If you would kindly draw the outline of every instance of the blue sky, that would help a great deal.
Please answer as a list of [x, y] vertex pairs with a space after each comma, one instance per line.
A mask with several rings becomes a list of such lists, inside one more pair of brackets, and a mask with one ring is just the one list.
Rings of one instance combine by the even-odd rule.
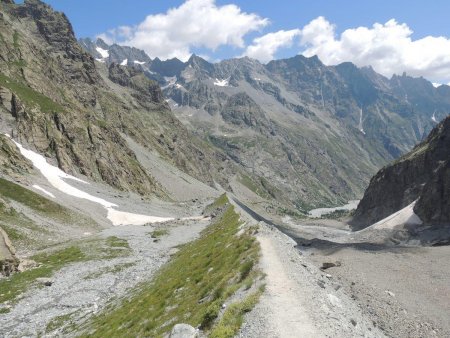
[[[416, 76], [424, 76], [435, 82], [446, 83], [450, 80], [450, 44], [450, 27], [448, 20], [450, 1], [446, 0], [421, 1], [417, 0], [374, 1], [326, 0], [305, 1], [301, 0], [274, 1], [218, 0], [189, 0], [189, 4], [179, 0], [132, 0], [128, 1], [108, 0], [87, 1], [83, 0], [45, 0], [56, 9], [65, 12], [73, 24], [77, 37], [95, 37], [101, 34], [111, 41], [132, 45], [145, 50], [152, 57], [158, 56], [163, 59], [176, 56], [184, 60], [192, 51], [213, 61], [231, 57], [247, 55], [266, 62], [273, 58], [289, 57], [301, 53], [308, 56], [316, 54], [327, 64], [334, 64], [351, 60], [360, 66], [372, 64], [377, 71], [387, 76], [404, 71]], [[171, 8], [177, 9], [171, 15], [166, 12]], [[382, 24], [374, 29], [375, 22]], [[160, 26], [155, 22], [159, 17]], [[190, 36], [186, 30], [194, 32]], [[436, 55], [430, 56], [430, 50]], [[124, 25], [126, 30], [119, 30]], [[140, 23], [142, 28], [136, 28]], [[189, 26], [191, 30], [183, 28]]]

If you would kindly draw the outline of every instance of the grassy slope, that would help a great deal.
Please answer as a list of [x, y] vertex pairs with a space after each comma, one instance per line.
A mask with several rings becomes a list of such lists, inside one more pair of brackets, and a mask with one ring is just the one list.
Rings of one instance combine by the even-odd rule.
[[68, 209], [36, 193], [6, 179], [0, 178], [0, 225], [6, 232], [15, 246], [24, 244], [33, 246], [33, 247], [40, 244], [35, 242], [30, 234], [31, 232], [47, 233], [50, 231], [45, 227], [39, 226], [24, 214], [17, 212], [14, 208], [10, 208], [1, 203], [1, 199], [7, 202], [13, 202], [18, 203], [45, 218], [63, 224], [69, 224], [73, 227], [90, 225], [95, 226], [94, 221], [86, 217]]
[[0, 86], [6, 87], [14, 93], [24, 102], [26, 106], [30, 108], [36, 106], [40, 108], [42, 112], [48, 113], [57, 112], [64, 112], [65, 110], [61, 105], [55, 102], [48, 97], [34, 90], [28, 86], [4, 75], [0, 73]]
[[256, 301], [261, 291], [257, 291], [242, 302], [232, 305], [218, 321], [222, 305], [239, 289], [249, 289], [260, 274], [254, 268], [259, 256], [259, 245], [249, 231], [237, 236], [240, 226], [239, 216], [228, 202], [226, 196], [222, 196], [213, 206], [226, 209], [218, 219], [203, 232], [200, 238], [182, 247], [169, 263], [165, 266], [151, 282], [143, 284], [133, 296], [117, 305], [112, 305], [104, 312], [96, 317], [89, 323], [86, 336], [91, 337], [161, 337], [168, 333], [176, 323], [187, 323], [195, 327], [199, 326], [204, 330], [214, 333], [216, 337], [232, 337], [242, 323], [242, 314], [250, 309]]

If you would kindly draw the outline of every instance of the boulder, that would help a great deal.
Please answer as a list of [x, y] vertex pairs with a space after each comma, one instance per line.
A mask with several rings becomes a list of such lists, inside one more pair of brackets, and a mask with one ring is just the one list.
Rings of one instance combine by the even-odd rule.
[[199, 331], [193, 327], [187, 324], [182, 323], [180, 324], [176, 324], [173, 328], [171, 332], [169, 337], [172, 338], [195, 338], [199, 337]]
[[45, 286], [51, 286], [53, 284], [53, 280], [49, 278], [37, 278], [36, 281], [37, 282]]

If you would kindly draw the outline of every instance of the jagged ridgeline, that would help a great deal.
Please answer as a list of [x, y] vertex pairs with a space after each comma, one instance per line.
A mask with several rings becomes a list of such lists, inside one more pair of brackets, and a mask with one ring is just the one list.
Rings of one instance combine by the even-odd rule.
[[[212, 184], [214, 180], [227, 185], [221, 170], [226, 172], [225, 156], [213, 151], [201, 141], [191, 135], [170, 110], [157, 83], [144, 76], [141, 71], [116, 65], [109, 67], [96, 64], [93, 57], [81, 48], [76, 39], [71, 25], [64, 14], [53, 11], [51, 7], [37, 0], [28, 0], [21, 4], [3, 0], [0, 3], [0, 132], [10, 134], [20, 142], [46, 156], [55, 159], [59, 167], [68, 173], [81, 173], [96, 181], [103, 181], [121, 190], [133, 191], [145, 195], [165, 196], [165, 192], [152, 176], [141, 165], [125, 139], [128, 137], [201, 181]], [[2, 161], [11, 164], [11, 160], [3, 159], [14, 152], [14, 146], [1, 153]], [[21, 169], [18, 162], [15, 168], [1, 166], [3, 170]]]
[[387, 79], [369, 67], [359, 68], [351, 63], [344, 63], [337, 66], [326, 66], [316, 57], [307, 58], [299, 55], [289, 59], [272, 61], [265, 65], [248, 58], [225, 60], [214, 64], [194, 55], [187, 61], [151, 59], [138, 49], [115, 44], [109, 45], [102, 40], [81, 39], [80, 44], [95, 57], [98, 63], [107, 65], [118, 64], [140, 69], [149, 78], [159, 83], [171, 108], [184, 125], [208, 142], [226, 153], [242, 170], [236, 181], [262, 198], [279, 200], [284, 207], [306, 210], [314, 206], [337, 204], [352, 198], [361, 196], [370, 178], [379, 168], [408, 151], [425, 137], [435, 124], [450, 112], [450, 87], [444, 85], [436, 89], [428, 80], [401, 75]]

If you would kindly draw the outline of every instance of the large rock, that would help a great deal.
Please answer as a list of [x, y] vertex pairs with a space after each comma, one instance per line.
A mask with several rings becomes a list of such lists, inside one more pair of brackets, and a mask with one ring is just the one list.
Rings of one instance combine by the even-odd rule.
[[169, 337], [172, 338], [195, 338], [199, 337], [199, 331], [197, 330], [193, 327], [187, 324], [182, 323], [180, 324], [176, 324], [173, 328], [171, 332]]

